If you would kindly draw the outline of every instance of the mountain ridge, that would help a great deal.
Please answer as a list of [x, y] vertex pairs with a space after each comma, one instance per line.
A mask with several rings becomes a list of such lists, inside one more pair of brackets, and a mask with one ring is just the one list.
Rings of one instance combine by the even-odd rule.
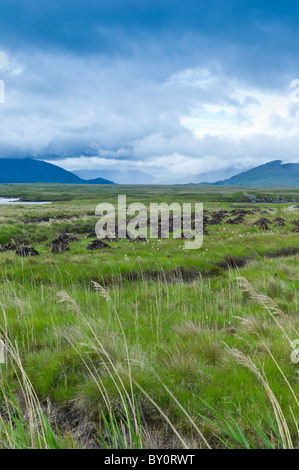
[[299, 186], [299, 163], [287, 163], [283, 164], [281, 160], [274, 160], [238, 174], [224, 180], [220, 180], [213, 183], [198, 183], [202, 185], [207, 184], [212, 185], [233, 186], [276, 187], [295, 187]]
[[102, 178], [98, 178], [91, 180], [85, 180], [74, 174], [56, 165], [43, 161], [29, 158], [11, 159], [0, 158], [0, 183], [51, 183], [74, 184], [115, 184], [114, 182]]

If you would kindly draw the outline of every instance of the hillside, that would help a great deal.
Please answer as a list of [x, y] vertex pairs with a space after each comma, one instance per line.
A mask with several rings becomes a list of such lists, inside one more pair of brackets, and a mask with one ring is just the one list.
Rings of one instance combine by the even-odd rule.
[[114, 184], [114, 183], [103, 178], [98, 178], [91, 180], [85, 180], [66, 170], [55, 165], [42, 161], [27, 158], [23, 159], [0, 159], [0, 183], [53, 183], [76, 184]]
[[292, 163], [282, 164], [282, 160], [275, 160], [241, 173], [230, 178], [212, 183], [215, 185], [249, 186], [274, 187], [282, 186], [287, 187], [295, 187], [299, 186], [299, 163]]

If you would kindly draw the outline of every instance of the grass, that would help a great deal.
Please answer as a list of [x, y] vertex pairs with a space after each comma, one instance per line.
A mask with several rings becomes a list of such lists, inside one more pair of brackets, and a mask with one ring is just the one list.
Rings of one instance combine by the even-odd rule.
[[[287, 210], [290, 204], [257, 205], [262, 209], [274, 208], [265, 216], [272, 220], [279, 216], [286, 220], [286, 227], [273, 227], [266, 233], [251, 225], [263, 215], [248, 215], [242, 225], [209, 225], [202, 249], [185, 251], [183, 240], [151, 240], [147, 243], [131, 243], [127, 240], [111, 243], [112, 249], [89, 252], [84, 249], [90, 240], [85, 237], [97, 220], [93, 216], [96, 203], [107, 197], [114, 201], [118, 191], [128, 193], [128, 201], [171, 202], [171, 197], [182, 203], [203, 195], [202, 189], [192, 187], [104, 188], [100, 195], [95, 187], [75, 187], [68, 194], [69, 200], [63, 200], [66, 188], [35, 186], [31, 194], [42, 199], [62, 199], [48, 206], [1, 206], [0, 244], [25, 241], [39, 251], [40, 256], [23, 259], [8, 251], [0, 253], [0, 299], [2, 335], [8, 347], [7, 365], [2, 365], [0, 441], [1, 447], [36, 448], [94, 447], [111, 448], [298, 448], [298, 366], [291, 359], [293, 341], [299, 338], [298, 295], [299, 280], [298, 234], [291, 232], [292, 220], [298, 218], [297, 212]], [[232, 209], [230, 200], [238, 193], [228, 188], [212, 188], [204, 206], [206, 210]], [[71, 244], [71, 251], [61, 255], [50, 255], [46, 243], [63, 231], [79, 234], [80, 240]], [[0, 190], [1, 194], [30, 195], [30, 188], [7, 185]], [[285, 194], [296, 194], [293, 190], [284, 189]]]

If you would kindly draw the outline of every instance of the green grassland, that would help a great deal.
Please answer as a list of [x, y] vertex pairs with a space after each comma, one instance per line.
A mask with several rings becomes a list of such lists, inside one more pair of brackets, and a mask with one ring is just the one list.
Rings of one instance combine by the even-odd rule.
[[[2, 336], [7, 348], [7, 362], [1, 366], [0, 442], [2, 447], [40, 447], [207, 448], [229, 447], [236, 448], [298, 448], [298, 366], [293, 341], [299, 338], [298, 294], [299, 280], [299, 252], [298, 233], [292, 231], [299, 209], [289, 210], [290, 203], [247, 204], [244, 192], [299, 200], [298, 189], [250, 189], [192, 186], [135, 186], [0, 185], [0, 196], [16, 196], [24, 200], [55, 201], [49, 205], [0, 205], [0, 246], [8, 243], [23, 244], [36, 248], [40, 256], [24, 258], [16, 256], [15, 250], [0, 252], [0, 320]], [[230, 211], [237, 207], [258, 208], [258, 212], [246, 215], [244, 223], [208, 225], [202, 248], [187, 251], [181, 239], [150, 239], [146, 242], [133, 243], [126, 239], [109, 243], [111, 249], [89, 251], [85, 249], [92, 239], [86, 237], [95, 227], [95, 206], [102, 201], [117, 205], [117, 194], [127, 195], [127, 203], [141, 202], [147, 205], [152, 202], [203, 202], [208, 216], [222, 209]], [[80, 240], [70, 243], [70, 252], [52, 255], [47, 244], [61, 233], [76, 235]], [[277, 228], [273, 222], [265, 232], [252, 224], [262, 216], [272, 221], [278, 217], [285, 219], [285, 226]]]

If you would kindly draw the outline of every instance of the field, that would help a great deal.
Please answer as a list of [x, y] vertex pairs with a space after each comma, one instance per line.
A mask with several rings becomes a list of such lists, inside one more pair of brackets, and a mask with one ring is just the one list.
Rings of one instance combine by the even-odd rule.
[[[298, 189], [262, 189], [192, 186], [135, 186], [0, 185], [0, 196], [16, 196], [28, 201], [54, 201], [49, 205], [0, 205], [0, 313], [1, 337], [5, 344], [6, 363], [1, 365], [0, 447], [16, 448], [298, 448], [299, 387], [298, 376], [299, 318], [298, 314], [299, 258], [299, 198]], [[116, 204], [118, 194], [127, 195], [127, 203], [141, 202], [148, 206], [152, 202], [203, 202], [206, 234], [201, 249], [186, 250], [182, 239], [150, 239], [136, 243], [128, 239], [107, 242], [110, 248], [87, 250], [96, 223], [95, 208], [101, 201]], [[40, 254], [36, 256], [18, 256], [15, 251], [21, 246], [33, 248]], [[51, 241], [63, 234], [67, 234], [56, 254], [51, 253]], [[253, 204], [243, 195], [248, 192], [256, 195], [265, 202]], [[267, 202], [278, 195], [286, 198], [284, 203]]]

